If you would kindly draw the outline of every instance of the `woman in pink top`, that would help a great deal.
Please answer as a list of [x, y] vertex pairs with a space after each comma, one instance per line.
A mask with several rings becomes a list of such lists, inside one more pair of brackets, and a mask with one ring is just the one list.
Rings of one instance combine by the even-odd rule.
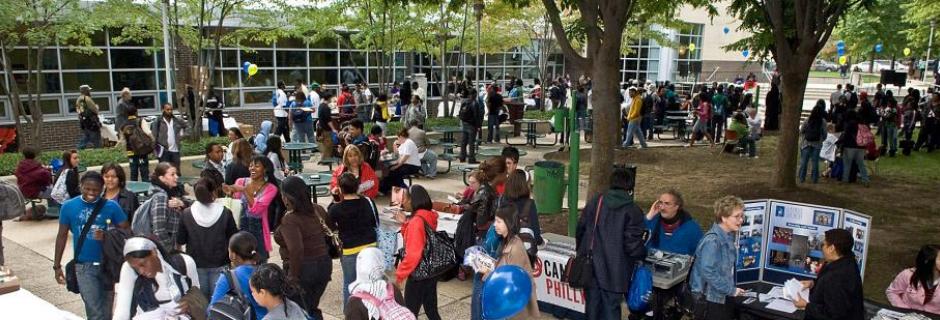
[[915, 267], [906, 269], [897, 275], [886, 291], [886, 296], [893, 306], [901, 308], [924, 311], [935, 314], [940, 314], [940, 292], [937, 292], [937, 288], [940, 284], [940, 257], [938, 253], [940, 246], [936, 245], [925, 245], [920, 249], [915, 262]]
[[230, 187], [226, 187], [226, 193], [234, 193], [233, 197], [241, 199], [242, 203], [242, 211], [239, 226], [241, 231], [246, 231], [255, 236], [259, 244], [264, 243], [258, 249], [261, 263], [266, 262], [272, 249], [271, 234], [269, 227], [269, 208], [278, 193], [278, 182], [274, 176], [273, 163], [265, 156], [255, 156], [249, 165], [250, 178], [240, 178]]

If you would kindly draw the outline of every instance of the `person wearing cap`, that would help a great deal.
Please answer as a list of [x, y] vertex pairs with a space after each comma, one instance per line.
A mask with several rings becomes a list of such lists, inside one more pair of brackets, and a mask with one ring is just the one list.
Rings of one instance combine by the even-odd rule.
[[76, 100], [75, 105], [75, 109], [79, 116], [79, 123], [82, 135], [77, 147], [79, 149], [84, 149], [90, 146], [98, 149], [101, 145], [101, 135], [100, 131], [101, 125], [99, 118], [99, 108], [90, 95], [92, 88], [87, 85], [81, 85], [79, 89], [80, 95]]

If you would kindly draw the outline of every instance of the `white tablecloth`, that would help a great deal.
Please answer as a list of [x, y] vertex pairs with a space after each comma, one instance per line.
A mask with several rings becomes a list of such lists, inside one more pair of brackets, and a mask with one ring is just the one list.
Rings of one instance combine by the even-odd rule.
[[27, 290], [21, 288], [20, 290], [11, 293], [0, 295], [0, 308], [3, 319], [38, 319], [51, 320], [56, 319], [81, 320], [82, 318], [71, 313], [59, 309], [47, 301], [43, 300]]
[[[438, 212], [438, 220], [437, 231], [446, 231], [452, 238], [456, 231], [457, 225], [460, 215], [440, 212]], [[394, 220], [392, 213], [388, 207], [379, 210], [379, 215], [381, 227], [387, 229], [396, 231], [400, 230], [400, 224]], [[397, 245], [400, 250], [403, 246], [403, 240], [400, 232], [399, 231]]]

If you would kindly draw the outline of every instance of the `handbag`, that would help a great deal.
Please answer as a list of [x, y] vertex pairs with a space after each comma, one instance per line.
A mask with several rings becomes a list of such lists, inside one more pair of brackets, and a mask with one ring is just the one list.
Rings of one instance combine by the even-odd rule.
[[191, 286], [185, 295], [180, 300], [180, 302], [187, 302], [189, 306], [189, 315], [192, 320], [205, 320], [208, 318], [207, 311], [209, 304], [208, 299], [198, 287], [193, 287]]
[[74, 251], [73, 259], [68, 262], [65, 267], [66, 285], [68, 291], [74, 293], [80, 293], [80, 289], [78, 283], [75, 266], [81, 249], [86, 239], [91, 226], [97, 218], [106, 201], [102, 198], [99, 198], [90, 216], [82, 228], [78, 239], [79, 239]]
[[586, 254], [579, 254], [574, 257], [569, 259], [566, 265], [567, 272], [563, 275], [562, 281], [568, 283], [570, 287], [578, 289], [584, 288], [593, 284], [594, 280], [592, 254], [597, 224], [603, 202], [603, 196], [601, 196], [597, 205], [592, 233], [591, 241]]
[[325, 240], [327, 245], [328, 251], [329, 256], [333, 259], [339, 259], [342, 255], [342, 247], [343, 249], [342, 241], [339, 236], [338, 232], [333, 231], [326, 223], [321, 214], [316, 214], [318, 220], [325, 235]]
[[[690, 284], [691, 280], [691, 272], [693, 272], [696, 260], [694, 254], [689, 269], [689, 276], [679, 286], [678, 292], [676, 296], [677, 306], [683, 313], [690, 314], [694, 312], [704, 312], [706, 303], [707, 303], [704, 298], [704, 287], [702, 293], [696, 293], [692, 292]], [[695, 253], [699, 252], [704, 241], [700, 241], [696, 248]], [[700, 319], [698, 316], [694, 319]], [[705, 285], [707, 288], [707, 283]]]
[[380, 221], [375, 203], [367, 197], [364, 197], [370, 204], [374, 214], [376, 225], [375, 230], [377, 242], [377, 247], [383, 254], [385, 261], [386, 270], [393, 270], [395, 267], [395, 263], [397, 250], [398, 232], [382, 228], [380, 225]]
[[423, 221], [426, 235], [426, 239], [421, 259], [418, 265], [412, 273], [411, 278], [415, 280], [423, 280], [435, 278], [451, 270], [457, 265], [454, 248], [453, 240], [448, 237], [445, 231], [435, 232], [429, 227], [427, 222], [421, 216], [415, 216]]
[[56, 181], [51, 190], [51, 198], [61, 205], [63, 203], [70, 198], [67, 189], [67, 177], [70, 169], [63, 169], [60, 173]]

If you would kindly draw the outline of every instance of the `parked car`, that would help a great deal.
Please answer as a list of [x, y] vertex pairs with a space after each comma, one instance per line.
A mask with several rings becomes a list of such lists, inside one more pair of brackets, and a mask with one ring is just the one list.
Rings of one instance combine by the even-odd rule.
[[[878, 73], [884, 70], [892, 70], [890, 60], [874, 60], [873, 66], [870, 61], [864, 61], [857, 63], [852, 66], [852, 70], [858, 72], [868, 72], [870, 66], [872, 67], [871, 72]], [[904, 62], [897, 60], [899, 61], [895, 61], [894, 68], [893, 70], [897, 72], [908, 72], [908, 66], [902, 63]]]
[[813, 70], [818, 71], [822, 71], [831, 72], [839, 70], [839, 66], [838, 64], [820, 59], [816, 59], [814, 62], [813, 66]]

